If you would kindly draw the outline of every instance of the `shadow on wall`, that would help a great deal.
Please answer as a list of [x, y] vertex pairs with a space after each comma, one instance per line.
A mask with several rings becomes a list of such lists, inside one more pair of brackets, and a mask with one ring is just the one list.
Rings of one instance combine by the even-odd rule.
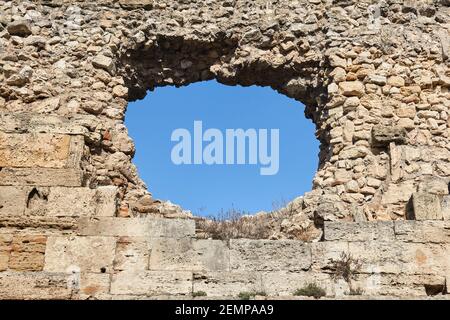
[[[168, 86], [157, 88], [142, 100], [130, 103], [126, 116], [126, 125], [136, 145], [134, 161], [142, 178], [155, 198], [170, 200], [199, 215], [216, 215], [223, 209], [235, 208], [246, 212], [269, 211], [276, 205], [289, 201], [311, 189], [311, 183], [318, 164], [319, 142], [314, 138], [314, 124], [304, 116], [304, 106], [298, 102], [276, 92], [270, 88], [253, 86], [247, 87], [222, 85], [215, 81], [205, 81], [178, 88]], [[245, 145], [239, 145], [239, 137], [244, 137]]]

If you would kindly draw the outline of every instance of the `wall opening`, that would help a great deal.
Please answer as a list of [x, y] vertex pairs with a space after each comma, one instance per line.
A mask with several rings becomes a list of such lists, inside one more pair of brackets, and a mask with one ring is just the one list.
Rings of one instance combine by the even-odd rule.
[[[129, 103], [125, 119], [126, 126], [136, 145], [136, 153], [133, 160], [137, 167], [140, 176], [146, 183], [154, 198], [171, 201], [192, 212], [196, 215], [214, 216], [223, 211], [233, 209], [249, 213], [272, 210], [283, 205], [312, 188], [312, 180], [318, 165], [319, 141], [314, 137], [315, 125], [304, 116], [304, 107], [297, 101], [278, 93], [269, 87], [251, 86], [227, 86], [212, 80], [199, 82], [178, 88], [172, 86], [158, 87], [153, 91], [149, 91], [145, 99]], [[194, 140], [200, 138], [195, 136], [195, 121], [201, 121], [203, 133], [210, 129], [216, 129], [223, 133], [223, 164], [206, 164], [194, 164], [194, 155], [191, 154], [192, 164], [175, 164], [171, 156], [177, 141], [170, 141], [174, 130], [182, 128], [191, 132], [192, 153], [194, 153]], [[258, 135], [256, 163], [250, 163], [250, 141], [246, 139], [245, 164], [237, 164], [237, 153], [234, 164], [226, 164], [226, 129], [253, 129], [258, 133], [267, 128], [267, 156], [273, 149], [270, 129], [279, 129], [279, 137], [278, 170], [273, 174], [261, 175], [261, 168], [269, 165], [263, 165], [259, 156], [263, 136]], [[203, 140], [202, 145], [204, 151], [209, 142]]]

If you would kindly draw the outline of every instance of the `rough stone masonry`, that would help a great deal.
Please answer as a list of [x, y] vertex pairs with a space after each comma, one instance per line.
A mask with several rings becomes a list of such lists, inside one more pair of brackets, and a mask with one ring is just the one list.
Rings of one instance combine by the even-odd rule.
[[[450, 2], [446, 0], [251, 0], [64, 0], [0, 1], [0, 299], [53, 299], [190, 297], [202, 290], [210, 297], [235, 297], [241, 292], [265, 292], [269, 297], [288, 296], [312, 281], [323, 287], [327, 296], [449, 297], [450, 269], [450, 117]], [[211, 78], [228, 85], [266, 85], [306, 105], [305, 115], [316, 124], [316, 137], [321, 142], [319, 167], [312, 184], [312, 191], [294, 200], [286, 209], [274, 214], [262, 214], [271, 233], [264, 239], [213, 240], [199, 232], [191, 215], [175, 205], [154, 199], [131, 162], [135, 149], [123, 121], [128, 102], [143, 98], [148, 90], [165, 85], [181, 86]], [[341, 273], [344, 261], [350, 274]]]

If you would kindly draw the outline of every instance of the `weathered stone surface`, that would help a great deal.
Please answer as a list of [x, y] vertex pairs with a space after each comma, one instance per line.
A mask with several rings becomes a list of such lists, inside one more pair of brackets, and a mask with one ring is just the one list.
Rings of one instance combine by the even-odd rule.
[[202, 291], [206, 292], [208, 297], [237, 297], [242, 292], [247, 292], [254, 293], [263, 291], [262, 280], [262, 274], [258, 272], [244, 271], [237, 271], [233, 272], [202, 272], [194, 273], [193, 278], [193, 292], [197, 292]]
[[143, 271], [149, 269], [149, 263], [150, 255], [152, 248], [152, 242], [147, 239], [149, 238], [141, 237], [121, 237], [117, 240], [117, 244], [114, 261], [114, 271]]
[[10, 270], [21, 271], [42, 271], [44, 264], [44, 253], [45, 253], [47, 237], [39, 235], [27, 235], [25, 236], [14, 236], [11, 245], [11, 251], [8, 265]]
[[450, 222], [446, 221], [395, 221], [394, 224], [395, 238], [400, 241], [410, 242], [427, 243], [450, 243]]
[[110, 274], [88, 273], [83, 273], [78, 275], [75, 279], [79, 278], [78, 289], [79, 290], [78, 294], [80, 299], [93, 299], [91, 298], [101, 299], [109, 295], [110, 283]]
[[339, 85], [343, 95], [348, 96], [361, 96], [363, 95], [365, 91], [364, 86], [361, 82], [357, 81], [349, 81], [347, 82], [341, 82]]
[[349, 243], [349, 252], [354, 259], [358, 259], [362, 264], [360, 272], [365, 273], [382, 273], [405, 274], [444, 274], [450, 265], [448, 253], [448, 249], [445, 245], [437, 244], [430, 244], [395, 242], [389, 242], [376, 241], [372, 242], [353, 242]]
[[4, 186], [0, 186], [0, 216], [8, 216], [21, 215], [24, 213], [27, 202], [28, 195], [31, 190], [31, 187], [18, 187]]
[[449, 221], [450, 219], [450, 196], [446, 195], [448, 196], [443, 196], [441, 203], [441, 208], [444, 221], [445, 220]]
[[50, 236], [47, 241], [47, 246], [45, 254], [45, 264], [44, 271], [53, 272], [70, 272], [75, 269], [85, 272], [91, 272], [95, 273], [106, 272], [111, 272], [116, 246], [116, 239], [111, 237], [58, 237]]
[[372, 127], [372, 146], [383, 147], [388, 146], [390, 143], [403, 144], [406, 142], [406, 130], [401, 127], [389, 126], [377, 125]]
[[92, 64], [95, 66], [93, 67], [105, 69], [107, 71], [112, 74], [114, 72], [115, 68], [114, 61], [109, 57], [107, 57], [103, 55], [98, 55], [93, 59]]
[[123, 271], [112, 275], [111, 288], [111, 294], [129, 294], [153, 296], [164, 295], [182, 295], [186, 296], [191, 294], [192, 290], [192, 281], [193, 277], [192, 272], [172, 271]]
[[150, 270], [159, 270], [200, 271], [204, 270], [209, 271], [228, 271], [230, 262], [230, 253], [226, 242], [219, 240], [196, 240], [188, 238], [182, 239], [174, 239], [164, 238], [152, 242], [152, 247], [150, 259]]
[[29, 35], [32, 33], [31, 28], [30, 22], [25, 20], [19, 20], [17, 21], [11, 22], [7, 27], [9, 34], [16, 36], [24, 37]]
[[55, 168], [63, 168], [67, 166], [69, 155], [71, 141], [71, 137], [67, 135], [41, 134], [9, 134], [0, 132], [0, 167], [32, 167]]
[[379, 240], [386, 241], [395, 239], [394, 232], [394, 225], [392, 221], [369, 222], [330, 222], [326, 221], [324, 227], [324, 239], [327, 241], [368, 241]]
[[78, 169], [74, 169], [70, 168], [66, 169], [44, 168], [3, 168], [0, 172], [0, 185], [11, 186], [27, 186], [31, 185], [50, 186], [71, 186], [75, 187], [82, 186], [83, 182], [83, 172]]
[[312, 258], [312, 270], [315, 272], [324, 272], [329, 271], [331, 265], [333, 261], [339, 260], [342, 254], [349, 252], [349, 243], [345, 241], [335, 241], [331, 242], [319, 242], [310, 244], [311, 248]]
[[82, 235], [92, 236], [96, 235], [105, 236], [121, 236], [144, 237], [151, 238], [166, 237], [175, 238], [192, 237], [195, 233], [195, 221], [188, 219], [173, 219], [151, 218], [116, 218], [104, 217], [95, 219], [85, 218], [80, 219], [79, 226], [79, 234]]
[[413, 216], [408, 218], [412, 220], [442, 220], [443, 218], [441, 208], [441, 202], [438, 196], [433, 194], [422, 192], [418, 192], [413, 194], [412, 200], [413, 206]]
[[296, 271], [309, 269], [311, 265], [311, 251], [309, 245], [301, 241], [277, 240], [279, 241], [265, 240], [236, 240], [232, 239], [230, 242], [230, 266], [231, 270], [248, 271], [276, 271], [281, 270]]
[[36, 192], [45, 195], [44, 203], [41, 201], [34, 205], [29, 201], [25, 213], [31, 215], [63, 217], [96, 216], [96, 217], [115, 216], [117, 204], [117, 187], [111, 186], [106, 186], [95, 189], [85, 188], [57, 187], [47, 188], [35, 188]]
[[70, 299], [72, 292], [67, 283], [67, 274], [59, 273], [37, 272], [0, 272], [0, 299], [33, 299], [37, 300], [46, 299]]

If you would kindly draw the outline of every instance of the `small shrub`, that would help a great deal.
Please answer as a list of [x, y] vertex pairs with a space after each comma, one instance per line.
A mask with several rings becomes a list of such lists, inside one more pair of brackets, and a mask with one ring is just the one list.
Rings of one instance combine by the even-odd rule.
[[238, 295], [238, 297], [242, 300], [249, 300], [255, 296], [255, 294], [251, 292], [240, 292]]
[[352, 279], [355, 279], [357, 274], [362, 266], [362, 262], [357, 259], [353, 258], [351, 254], [348, 254], [342, 251], [340, 259], [336, 260], [332, 259], [331, 262], [331, 268], [333, 272], [332, 275], [333, 279], [335, 280], [339, 278], [343, 278], [347, 283], [350, 283]]
[[326, 293], [324, 289], [320, 287], [315, 283], [309, 283], [301, 289], [297, 289], [294, 293], [295, 296], [306, 296], [313, 297], [317, 299], [318, 299], [326, 295]]
[[203, 291], [195, 291], [197, 292], [193, 292], [192, 295], [194, 297], [198, 297], [207, 296], [207, 293]]
[[364, 291], [363, 289], [358, 287], [359, 288], [352, 289], [354, 288], [350, 288], [350, 291], [346, 294], [353, 296], [361, 295], [365, 292]]

